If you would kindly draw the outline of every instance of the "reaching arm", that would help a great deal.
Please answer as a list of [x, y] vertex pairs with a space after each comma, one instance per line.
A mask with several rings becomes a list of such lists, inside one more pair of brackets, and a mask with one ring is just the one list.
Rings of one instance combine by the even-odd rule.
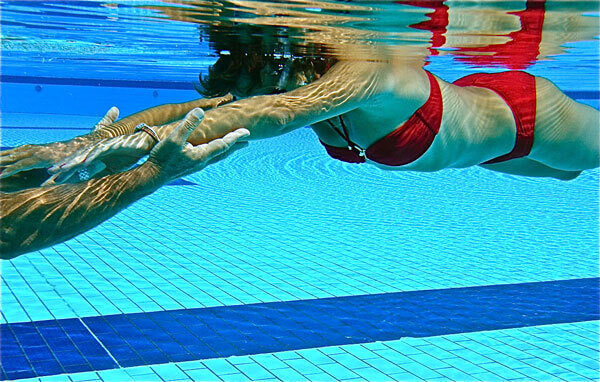
[[[275, 95], [257, 96], [230, 103], [206, 112], [204, 122], [190, 135], [189, 142], [193, 144], [200, 144], [222, 136], [242, 126], [250, 131], [252, 139], [261, 139], [276, 136], [301, 127], [339, 115], [360, 106], [363, 102], [382, 89], [386, 72], [383, 64], [372, 62], [338, 62], [322, 78], [310, 84], [289, 92]], [[175, 126], [165, 125], [159, 129], [159, 136], [166, 136]]]
[[180, 103], [166, 104], [146, 109], [131, 115], [113, 123], [107, 124], [99, 123], [91, 134], [99, 138], [109, 138], [133, 133], [135, 128], [138, 124], [143, 123], [153, 126], [163, 125], [171, 122], [180, 120], [191, 110], [195, 108], [210, 109], [231, 101], [233, 97], [229, 94], [225, 96], [213, 98], [203, 98], [191, 101]]
[[150, 194], [167, 182], [177, 178], [200, 170], [216, 157], [231, 148], [237, 140], [246, 136], [248, 131], [241, 129], [224, 137], [196, 147], [185, 143], [189, 135], [201, 121], [203, 115], [201, 109], [193, 109], [166, 140], [161, 141], [152, 151], [149, 158], [144, 164], [129, 171], [77, 184], [70, 184], [30, 189], [14, 193], [0, 193], [0, 254], [2, 259], [8, 259], [67, 240], [103, 222], [137, 200]]
[[[132, 133], [137, 125], [142, 122], [151, 125], [161, 125], [183, 118], [187, 112], [196, 107], [205, 108], [213, 108], [232, 100], [231, 94], [222, 97], [202, 99], [181, 103], [163, 105], [144, 110], [115, 122], [119, 112], [116, 107], [111, 108], [90, 133], [76, 137], [68, 141], [56, 142], [40, 145], [25, 145], [0, 152], [0, 190], [10, 192], [38, 186], [48, 178], [48, 174], [44, 169], [54, 165], [80, 150], [94, 145], [105, 139], [121, 136]], [[176, 127], [178, 123], [173, 123], [170, 132]]]
[[[390, 87], [389, 72], [385, 63], [369, 62], [338, 62], [319, 80], [290, 92], [282, 94], [253, 97], [233, 102], [207, 111], [203, 123], [188, 137], [188, 142], [196, 145], [211, 141], [241, 127], [247, 128], [251, 133], [252, 140], [276, 136], [292, 130], [342, 114], [360, 106], [374, 95]], [[57, 177], [55, 181], [61, 183], [83, 168], [94, 168], [96, 162], [107, 162], [123, 156], [141, 157], [152, 148], [155, 142], [146, 132], [140, 132], [127, 136], [119, 136], [81, 150], [49, 169]], [[169, 135], [178, 124], [171, 123], [158, 127], [156, 131], [161, 139]]]

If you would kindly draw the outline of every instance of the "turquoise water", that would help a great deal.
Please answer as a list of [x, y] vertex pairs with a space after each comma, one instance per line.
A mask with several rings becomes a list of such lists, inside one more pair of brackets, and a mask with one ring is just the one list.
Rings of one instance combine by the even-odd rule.
[[[474, 168], [426, 173], [392, 172], [330, 160], [310, 129], [301, 129], [284, 136], [254, 143], [218, 164], [161, 189], [91, 231], [61, 244], [2, 263], [1, 346], [2, 379], [135, 381], [218, 380], [351, 381], [424, 380], [598, 380], [598, 170], [587, 171], [571, 182], [517, 177]], [[95, 2], [33, 3], [2, 3], [2, 147], [48, 142], [83, 134], [111, 105], [118, 105], [124, 115], [152, 105], [195, 98], [192, 82], [216, 57], [199, 41], [197, 25], [169, 20], [147, 7], [107, 7]], [[526, 71], [552, 79], [567, 94], [598, 108], [598, 38], [563, 43], [564, 51], [532, 63]], [[449, 81], [475, 71], [498, 71], [503, 67], [480, 68], [449, 55], [430, 56], [429, 70]]]

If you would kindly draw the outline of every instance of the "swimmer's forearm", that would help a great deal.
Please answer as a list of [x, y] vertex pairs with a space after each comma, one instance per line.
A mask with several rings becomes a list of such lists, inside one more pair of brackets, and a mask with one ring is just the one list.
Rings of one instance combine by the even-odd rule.
[[137, 200], [152, 193], [167, 180], [160, 177], [159, 170], [151, 163], [146, 163], [129, 171], [77, 184], [70, 184], [30, 189], [14, 193], [0, 193], [0, 255], [2, 259], [10, 259], [23, 254], [65, 241], [100, 224]]
[[[274, 96], [258, 96], [238, 101], [210, 110], [206, 110], [204, 119], [199, 127], [188, 137], [188, 142], [194, 145], [202, 144], [221, 137], [239, 128], [245, 128], [251, 131], [251, 139], [261, 139], [280, 135], [295, 128], [304, 126], [299, 119], [295, 119], [288, 113], [282, 112], [288, 107], [282, 106], [264, 108], [268, 103], [281, 102], [281, 98], [274, 98]], [[167, 137], [178, 124], [178, 120], [154, 128], [161, 141]], [[148, 149], [152, 142], [147, 139]]]

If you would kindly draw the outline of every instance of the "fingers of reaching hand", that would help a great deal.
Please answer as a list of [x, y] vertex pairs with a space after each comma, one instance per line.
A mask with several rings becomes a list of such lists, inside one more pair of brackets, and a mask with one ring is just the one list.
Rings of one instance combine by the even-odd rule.
[[219, 97], [203, 99], [201, 100], [202, 102], [198, 105], [201, 107], [205, 109], [214, 108], [232, 101], [233, 100], [233, 96], [229, 93], [225, 95], [220, 97]]
[[35, 158], [24, 158], [26, 159], [19, 160], [10, 164], [2, 162], [1, 166], [3, 167], [0, 175], [0, 179], [6, 178], [17, 173], [37, 168], [45, 167], [45, 163], [40, 163], [40, 161]]
[[101, 143], [80, 150], [68, 157], [61, 163], [55, 165], [49, 168], [48, 171], [50, 174], [63, 173], [71, 173], [77, 169], [77, 167], [81, 166], [88, 160], [93, 160], [97, 157], [99, 153], [105, 150], [106, 144]]
[[55, 179], [55, 183], [62, 183], [68, 180], [74, 173], [86, 170], [91, 168], [94, 174], [104, 169], [107, 165], [101, 161], [111, 155], [118, 155], [121, 149], [126, 148], [128, 152], [137, 149], [139, 145], [134, 135], [122, 136], [112, 138], [108, 138], [101, 141], [90, 147], [83, 149], [68, 157], [61, 163], [51, 167], [48, 171], [51, 174], [63, 174]]
[[0, 166], [4, 167], [15, 163], [30, 156], [31, 156], [31, 149], [35, 146], [31, 145], [24, 145], [12, 149], [6, 150], [0, 152]]
[[94, 131], [108, 126], [115, 122], [119, 115], [119, 110], [116, 106], [112, 106], [107, 112], [101, 120], [95, 125], [93, 129]]
[[106, 165], [101, 161], [91, 163], [89, 166], [83, 167], [78, 167], [66, 172], [61, 172], [57, 173], [52, 176], [41, 185], [44, 186], [50, 186], [64, 183], [68, 182], [71, 183], [75, 183], [85, 181], [92, 178], [97, 174], [106, 168]]
[[247, 129], [241, 128], [227, 134], [222, 138], [216, 139], [202, 145], [190, 148], [194, 159], [197, 160], [208, 161], [226, 152], [232, 148], [238, 140], [248, 137], [250, 133]]
[[166, 141], [174, 143], [179, 146], [183, 146], [187, 140], [189, 136], [196, 128], [200, 123], [204, 117], [204, 113], [202, 109], [196, 108], [189, 112], [178, 126], [173, 130], [166, 140]]

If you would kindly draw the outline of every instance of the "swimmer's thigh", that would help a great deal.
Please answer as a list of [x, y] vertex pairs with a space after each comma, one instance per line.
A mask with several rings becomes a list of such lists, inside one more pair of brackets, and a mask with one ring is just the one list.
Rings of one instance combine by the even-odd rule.
[[480, 166], [486, 169], [509, 174], [532, 177], [548, 177], [563, 180], [570, 180], [576, 178], [582, 171], [567, 171], [556, 169], [526, 157], [523, 157], [503, 162], [491, 164], [481, 164]]
[[567, 96], [551, 82], [545, 79], [536, 77], [537, 104], [533, 146], [528, 156], [529, 158], [542, 163], [550, 167], [566, 171], [578, 171], [598, 167], [599, 151], [600, 112], [593, 108], [575, 101]]

